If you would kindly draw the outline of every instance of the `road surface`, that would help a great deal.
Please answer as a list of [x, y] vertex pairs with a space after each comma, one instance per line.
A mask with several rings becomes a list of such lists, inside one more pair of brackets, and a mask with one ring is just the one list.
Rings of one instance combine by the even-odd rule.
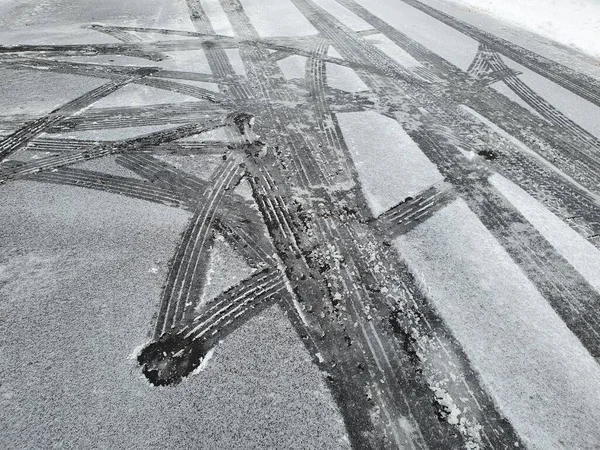
[[436, 0], [153, 0], [149, 2], [9, 1], [0, 6], [0, 197], [1, 418], [3, 448], [163, 448], [600, 449], [600, 68], [584, 56]]

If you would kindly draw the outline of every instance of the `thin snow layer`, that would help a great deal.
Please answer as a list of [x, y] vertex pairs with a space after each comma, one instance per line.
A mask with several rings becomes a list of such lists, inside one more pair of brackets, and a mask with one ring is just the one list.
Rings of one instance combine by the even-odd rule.
[[442, 176], [403, 129], [399, 123], [391, 119], [370, 111], [338, 114], [337, 119], [357, 170], [364, 193], [374, 216], [377, 216], [399, 203], [409, 196], [413, 196], [434, 184], [443, 180]]
[[218, 235], [215, 240], [211, 249], [209, 262], [204, 289], [198, 306], [201, 307], [207, 302], [251, 275], [255, 271], [246, 262], [225, 240], [221, 235]]
[[0, 386], [0, 448], [15, 450], [58, 448], [79, 449], [228, 449], [271, 448], [300, 449], [310, 448], [349, 449], [342, 419], [326, 386], [325, 381], [285, 314], [277, 306], [262, 313], [224, 339], [201, 374], [190, 376], [177, 386], [155, 388], [145, 379], [131, 353], [148, 341], [170, 260], [190, 217], [187, 212], [117, 195], [73, 187], [40, 184], [32, 181], [18, 181], [0, 186], [3, 209], [0, 219], [0, 371], [3, 380]]
[[373, 45], [403, 66], [407, 68], [421, 66], [421, 63], [415, 59], [407, 52], [394, 43], [388, 38], [380, 33], [376, 35], [367, 37], [366, 40], [372, 43]]
[[117, 156], [108, 156], [103, 158], [86, 160], [80, 163], [76, 164], [70, 167], [81, 169], [100, 172], [106, 174], [143, 180], [145, 179], [136, 173], [120, 165], [116, 162]]
[[164, 52], [169, 58], [162, 61], [157, 64], [162, 68], [169, 70], [177, 70], [203, 73], [208, 74], [212, 73], [206, 56], [203, 50], [183, 50], [185, 51]]
[[600, 140], [600, 108], [587, 100], [583, 99], [565, 88], [539, 75], [527, 68], [503, 56], [501, 56], [509, 67], [522, 73], [519, 76], [520, 80], [529, 86], [535, 92], [574, 122], [595, 136]]
[[54, 25], [96, 23], [100, 20], [104, 23], [148, 27], [193, 30], [193, 26], [189, 18], [185, 0], [83, 0], [16, 0], [14, 1], [0, 1], [0, 29], [23, 27], [41, 27]]
[[276, 62], [283, 73], [285, 80], [302, 79], [305, 75], [305, 67], [307, 58], [303, 56], [296, 55], [292, 55]]
[[107, 96], [102, 98], [91, 105], [89, 109], [102, 108], [127, 107], [163, 104], [180, 103], [190, 101], [199, 102], [198, 98], [165, 90], [142, 85], [132, 84], [127, 84]]
[[543, 117], [528, 104], [503, 82], [498, 82], [489, 86], [512, 101], [516, 103], [522, 107], [526, 109], [537, 117], [543, 119]]
[[552, 1], [544, 0], [449, 0], [455, 3], [492, 15], [497, 18], [563, 44], [571, 46], [597, 57], [600, 56], [600, 2], [596, 0], [556, 0]]
[[368, 87], [354, 71], [352, 68], [330, 63], [326, 63], [327, 81], [329, 87], [349, 92], [358, 92], [368, 90]]
[[[57, 24], [50, 26], [30, 27], [10, 29], [0, 26], [0, 41], [4, 45], [27, 44], [51, 44], [55, 45], [62, 44], [72, 44], [76, 43], [83, 44], [116, 43], [121, 41], [107, 34], [88, 28], [82, 28], [80, 24], [64, 25]], [[2, 11], [7, 5], [0, 2], [0, 22], [4, 18]]]
[[329, 46], [327, 54], [327, 56], [334, 58], [336, 58], [343, 59], [343, 58], [335, 48], [336, 47], [330, 46]]
[[509, 202], [513, 204], [526, 219], [539, 230], [542, 234], [556, 249], [588, 282], [595, 289], [600, 293], [600, 251], [579, 234], [553, 214], [549, 210], [514, 183], [498, 174], [494, 174], [489, 180], [492, 185], [502, 193]]
[[188, 155], [184, 156], [180, 155], [156, 155], [155, 158], [171, 165], [178, 169], [197, 177], [208, 181], [214, 172], [223, 162], [222, 156], [210, 155]]
[[245, 12], [261, 37], [284, 36], [299, 36], [316, 34], [317, 32], [311, 24], [289, 0], [240, 0]]
[[204, 11], [208, 17], [211, 24], [216, 34], [230, 36], [234, 36], [234, 32], [228, 18], [221, 5], [219, 0], [200, 0], [200, 2]]
[[357, 31], [372, 29], [372, 26], [340, 4], [335, 0], [314, 0], [315, 3], [351, 29]]
[[76, 75], [54, 73], [45, 71], [29, 70], [18, 71], [0, 68], [0, 115], [5, 116], [24, 114], [39, 117], [44, 115], [78, 97], [106, 83], [106, 80]]
[[240, 54], [239, 49], [225, 49], [225, 52], [234, 70], [237, 75], [246, 76], [246, 73], [244, 64]]
[[530, 449], [548, 450], [596, 449], [600, 438], [600, 367], [510, 257], [462, 200], [457, 200], [409, 233], [396, 239], [395, 245], [413, 272], [427, 288], [430, 299], [453, 334], [461, 343], [468, 357], [495, 401]]
[[98, 141], [114, 141], [140, 137], [148, 134], [176, 127], [174, 125], [148, 125], [150, 126], [131, 127], [93, 130], [77, 131], [53, 134], [52, 137], [61, 138]]
[[387, 0], [355, 0], [361, 5], [392, 26], [428, 48], [461, 69], [467, 70], [476, 54], [478, 46], [476, 41], [406, 4], [398, 0], [391, 1]]

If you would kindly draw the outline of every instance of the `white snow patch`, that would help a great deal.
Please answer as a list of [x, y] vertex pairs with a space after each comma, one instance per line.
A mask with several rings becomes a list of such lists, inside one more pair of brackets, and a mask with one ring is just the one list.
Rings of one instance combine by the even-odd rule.
[[180, 51], [164, 52], [169, 58], [159, 62], [158, 66], [167, 70], [176, 70], [212, 74], [210, 66], [203, 50], [182, 50]]
[[457, 200], [437, 213], [427, 221], [394, 242], [411, 269], [429, 289], [429, 297], [442, 318], [457, 339], [497, 405], [531, 449], [593, 449], [600, 440], [600, 408], [600, 367], [507, 253], [462, 200]]
[[475, 57], [479, 44], [471, 38], [401, 1], [393, 1], [393, 7], [390, 6], [390, 0], [355, 0], [374, 14], [392, 26], [428, 48], [456, 66], [464, 70], [468, 68]]
[[514, 183], [498, 174], [495, 174], [489, 178], [490, 183], [499, 190], [506, 199], [515, 206], [518, 210], [554, 247], [588, 282], [593, 288], [600, 292], [600, 251], [536, 200]]
[[230, 36], [234, 36], [234, 32], [226, 14], [222, 8], [219, 0], [200, 0], [202, 7], [208, 18], [216, 34]]
[[340, 4], [335, 0], [314, 0], [315, 3], [354, 31], [359, 31], [372, 29], [372, 26], [366, 22], [349, 10]]
[[141, 344], [137, 346], [136, 346], [131, 353], [127, 358], [129, 360], [137, 360], [138, 357], [141, 352], [147, 344]]
[[288, 80], [296, 79], [300, 79], [304, 78], [305, 74], [305, 68], [307, 57], [297, 55], [293, 55], [277, 61], [277, 64], [283, 73], [285, 79]]
[[596, 0], [499, 0], [449, 0], [453, 2], [491, 15], [499, 19], [530, 31], [562, 44], [574, 47], [596, 57], [600, 56], [600, 3]]
[[90, 109], [101, 108], [124, 107], [177, 103], [191, 101], [198, 101], [197, 98], [165, 90], [137, 84], [128, 84], [107, 96], [102, 98], [91, 105]]
[[376, 47], [404, 67], [409, 68], [421, 66], [422, 64], [414, 58], [407, 52], [382, 34], [375, 35], [366, 37], [365, 39], [370, 42]]
[[317, 32], [303, 14], [288, 0], [240, 0], [245, 12], [261, 37], [288, 36], [298, 36], [313, 35]]
[[368, 87], [354, 71], [352, 68], [330, 63], [326, 63], [327, 79], [327, 83], [330, 87], [349, 92], [359, 92], [368, 90]]
[[225, 52], [234, 70], [237, 75], [246, 76], [245, 68], [238, 49], [225, 49]]
[[202, 359], [201, 363], [200, 364], [191, 374], [196, 375], [202, 372], [207, 368], [209, 360], [211, 359], [214, 353], [215, 348], [213, 346], [206, 354]]
[[555, 108], [561, 112], [571, 120], [599, 139], [600, 139], [600, 110], [597, 106], [566, 89], [523, 66], [503, 56], [501, 57], [509, 67], [522, 73], [519, 76], [520, 80], [526, 84]]
[[510, 100], [518, 104], [533, 114], [538, 118], [544, 119], [540, 114], [522, 99], [511, 89], [503, 82], [498, 82], [491, 85], [490, 87], [506, 97]]
[[379, 215], [408, 197], [415, 195], [444, 179], [435, 166], [431, 163], [397, 121], [369, 111], [337, 114], [337, 119], [348, 146], [366, 197], [374, 216]]
[[335, 48], [336, 47], [330, 46], [329, 46], [327, 54], [328, 57], [343, 59], [343, 58]]

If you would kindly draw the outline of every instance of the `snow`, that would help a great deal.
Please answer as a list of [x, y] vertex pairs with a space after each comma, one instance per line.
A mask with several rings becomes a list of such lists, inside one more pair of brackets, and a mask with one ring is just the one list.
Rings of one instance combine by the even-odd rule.
[[373, 112], [339, 113], [337, 118], [359, 176], [363, 190], [374, 216], [377, 216], [399, 203], [409, 196], [413, 196], [444, 179], [437, 169], [426, 157], [397, 121]]
[[596, 57], [600, 57], [600, 0], [594, 0], [485, 0], [448, 0], [462, 6], [495, 16], [496, 18], [540, 35], [544, 37], [575, 48]]
[[282, 72], [286, 80], [298, 79], [302, 79], [305, 74], [306, 57], [297, 55], [293, 55], [280, 60], [276, 62]]
[[330, 87], [341, 90], [354, 93], [368, 90], [368, 87], [354, 71], [352, 68], [330, 63], [326, 63], [327, 83]]
[[354, 31], [368, 30], [372, 28], [369, 24], [344, 7], [335, 0], [313, 0], [317, 5], [333, 16], [338, 20]]
[[312, 35], [318, 33], [303, 14], [288, 0], [241, 0], [240, 2], [246, 14], [261, 37], [288, 36], [299, 36]]
[[246, 76], [245, 66], [242, 59], [240, 55], [239, 49], [224, 49], [225, 52], [236, 74], [242, 76]]
[[[502, 57], [506, 64], [511, 68], [520, 72], [519, 79], [567, 117], [600, 140], [600, 111], [598, 107], [589, 101], [578, 96], [572, 92], [541, 76], [513, 61], [506, 57]], [[498, 86], [497, 82], [494, 86]]]
[[230, 36], [234, 36], [234, 32], [230, 22], [219, 1], [217, 0], [201, 0], [200, 3], [212, 26], [216, 34]]
[[494, 174], [489, 180], [491, 184], [499, 190], [505, 198], [517, 208], [523, 215], [586, 280], [595, 289], [600, 293], [600, 251], [583, 237], [567, 225], [518, 186], [500, 175]]
[[394, 1], [392, 8], [389, 0], [355, 0], [361, 5], [378, 17], [401, 32], [432, 50], [432, 51], [456, 66], [464, 70], [468, 68], [476, 54], [478, 46], [476, 41], [460, 32], [401, 1]]
[[181, 103], [190, 101], [195, 102], [199, 101], [197, 98], [162, 89], [136, 84], [128, 84], [107, 96], [100, 99], [90, 105], [89, 109], [123, 107], [144, 106], [149, 105], [164, 104]]
[[422, 64], [412, 57], [408, 52], [397, 45], [384, 35], [380, 34], [366, 37], [365, 39], [404, 67], [408, 68], [422, 66]]
[[600, 399], [600, 367], [507, 253], [462, 200], [457, 200], [412, 231], [394, 241], [398, 252], [407, 262], [410, 269], [428, 289], [428, 296], [443, 320], [461, 344], [468, 358], [477, 370], [483, 383], [498, 406], [530, 449], [594, 449], [600, 438], [600, 410], [597, 406]]

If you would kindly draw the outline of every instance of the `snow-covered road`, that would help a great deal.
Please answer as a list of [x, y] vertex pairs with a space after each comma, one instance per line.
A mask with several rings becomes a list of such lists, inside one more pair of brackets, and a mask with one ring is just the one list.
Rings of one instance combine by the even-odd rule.
[[290, 0], [14, 1], [0, 6], [0, 261], [0, 448], [219, 448], [591, 449], [600, 448], [600, 73], [593, 60], [540, 38], [529, 43], [527, 31], [507, 30], [504, 23], [439, 0]]

